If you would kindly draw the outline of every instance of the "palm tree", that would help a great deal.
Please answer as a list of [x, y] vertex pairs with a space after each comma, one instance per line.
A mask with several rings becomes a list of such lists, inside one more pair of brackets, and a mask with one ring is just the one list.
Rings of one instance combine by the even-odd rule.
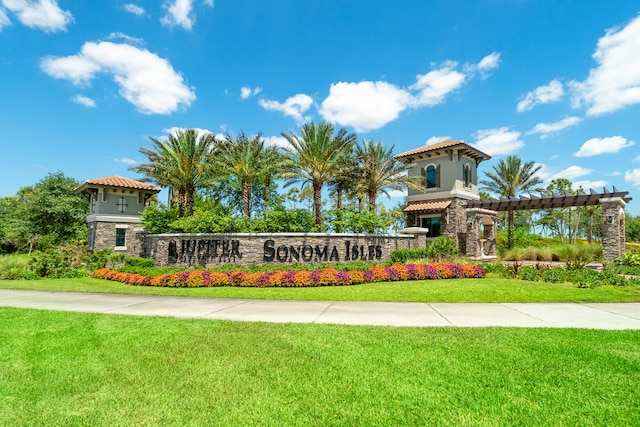
[[[533, 161], [522, 164], [522, 159], [512, 154], [505, 159], [500, 159], [499, 163], [493, 166], [494, 172], [484, 172], [488, 180], [479, 181], [483, 190], [505, 197], [515, 197], [519, 194], [525, 192], [537, 191], [536, 186], [542, 184], [542, 180], [534, 175], [541, 169], [542, 165], [536, 165]], [[513, 223], [514, 215], [513, 210], [508, 210], [508, 247], [513, 248]]]
[[195, 129], [182, 129], [169, 136], [166, 141], [150, 137], [154, 145], [154, 149], [144, 147], [140, 148], [140, 152], [147, 156], [148, 162], [129, 168], [134, 172], [146, 174], [142, 181], [153, 182], [163, 187], [168, 187], [177, 193], [179, 211], [181, 215], [192, 216], [196, 190], [203, 187], [211, 177], [213, 169], [208, 161], [214, 142], [215, 135], [208, 132], [200, 132]]
[[361, 173], [356, 162], [356, 159], [351, 150], [345, 150], [341, 159], [336, 166], [334, 176], [330, 178], [328, 184], [332, 187], [335, 192], [336, 202], [336, 210], [342, 210], [345, 191], [349, 192], [353, 192], [360, 183]]
[[285, 149], [289, 164], [288, 170], [282, 176], [287, 179], [285, 187], [299, 181], [305, 184], [311, 184], [314, 196], [313, 207], [317, 228], [322, 226], [322, 215], [321, 210], [322, 204], [321, 193], [323, 185], [337, 175], [339, 167], [344, 160], [346, 153], [350, 153], [356, 141], [356, 134], [348, 134], [345, 129], [341, 129], [334, 135], [334, 126], [326, 122], [317, 123], [311, 122], [303, 125], [299, 135], [293, 132], [281, 134], [291, 146]]
[[264, 179], [266, 184], [265, 193], [265, 211], [268, 207], [271, 181], [278, 168], [282, 163], [280, 154], [275, 147], [266, 147], [260, 133], [248, 138], [243, 132], [237, 138], [230, 134], [217, 145], [213, 156], [216, 169], [225, 174], [236, 177], [241, 187], [243, 203], [243, 213], [245, 221], [249, 221], [251, 214], [251, 194], [252, 183], [259, 179]]
[[389, 195], [389, 190], [403, 190], [408, 187], [418, 190], [423, 190], [423, 186], [420, 183], [420, 177], [412, 177], [408, 176], [407, 171], [408, 165], [394, 158], [393, 153], [394, 146], [386, 150], [381, 141], [363, 140], [362, 145], [356, 146], [356, 160], [362, 175], [362, 182], [366, 191], [370, 211], [375, 213], [376, 207], [376, 200], [379, 193]]

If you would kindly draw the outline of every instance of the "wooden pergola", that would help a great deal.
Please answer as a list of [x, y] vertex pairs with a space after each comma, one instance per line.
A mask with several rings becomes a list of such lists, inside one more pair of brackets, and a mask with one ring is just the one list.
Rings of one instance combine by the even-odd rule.
[[548, 195], [541, 193], [538, 195], [531, 194], [518, 197], [506, 197], [494, 198], [486, 200], [471, 200], [467, 202], [467, 208], [478, 208], [491, 210], [501, 212], [511, 211], [577, 207], [582, 206], [592, 206], [601, 204], [601, 199], [618, 198], [623, 200], [625, 204], [632, 200], [628, 195], [628, 191], [620, 191], [613, 187], [613, 193], [604, 188], [602, 194], [591, 189], [586, 193], [578, 190], [576, 194], [560, 193], [556, 193], [552, 195]]
[[549, 195], [541, 193], [537, 195], [530, 194], [517, 197], [504, 197], [485, 200], [473, 200], [467, 201], [467, 211], [480, 210], [485, 210], [497, 212], [510, 212], [514, 211], [591, 206], [602, 205], [602, 233], [603, 257], [607, 260], [615, 259], [624, 253], [625, 243], [625, 219], [624, 208], [628, 202], [632, 200], [627, 191], [619, 191], [614, 186], [612, 192], [604, 188], [602, 194], [591, 189], [587, 193], [579, 190], [576, 194], [560, 193]]

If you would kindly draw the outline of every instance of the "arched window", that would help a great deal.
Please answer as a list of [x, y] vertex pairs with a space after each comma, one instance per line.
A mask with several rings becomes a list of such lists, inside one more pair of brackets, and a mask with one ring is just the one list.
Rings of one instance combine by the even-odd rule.
[[463, 176], [464, 186], [466, 187], [470, 187], [471, 185], [471, 169], [469, 165], [465, 163], [463, 170]]
[[440, 166], [429, 165], [423, 172], [425, 179], [425, 188], [429, 189], [430, 188], [435, 188], [440, 187]]

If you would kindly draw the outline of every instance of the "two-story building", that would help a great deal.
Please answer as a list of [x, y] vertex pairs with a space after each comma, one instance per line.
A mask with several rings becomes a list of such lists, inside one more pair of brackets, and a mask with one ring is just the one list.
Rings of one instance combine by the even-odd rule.
[[478, 183], [478, 166], [482, 161], [490, 159], [490, 156], [460, 140], [449, 140], [427, 145], [396, 155], [395, 158], [405, 162], [409, 167], [408, 172], [410, 176], [419, 176], [424, 187], [423, 192], [409, 188], [406, 208], [408, 232], [426, 234], [427, 242], [439, 236], [446, 236], [452, 238], [462, 253], [477, 258], [495, 255], [495, 212], [468, 208], [468, 201], [479, 200]]
[[91, 250], [109, 249], [132, 256], [140, 256], [142, 242], [137, 238], [136, 233], [141, 231], [141, 214], [150, 198], [162, 189], [146, 183], [118, 176], [107, 177], [88, 180], [74, 190], [88, 197], [90, 204], [90, 211], [87, 217], [88, 229], [88, 243]]

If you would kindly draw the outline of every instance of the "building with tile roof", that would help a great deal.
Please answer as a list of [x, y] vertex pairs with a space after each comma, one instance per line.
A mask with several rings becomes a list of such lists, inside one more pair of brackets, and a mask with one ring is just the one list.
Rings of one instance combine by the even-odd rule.
[[147, 183], [119, 176], [110, 176], [102, 178], [87, 180], [75, 189], [75, 191], [86, 196], [90, 203], [90, 211], [87, 219], [89, 231], [88, 242], [91, 250], [109, 249], [129, 255], [136, 256], [140, 255], [142, 242], [137, 236], [141, 229], [141, 213], [147, 205], [150, 198], [161, 191], [161, 189]]
[[449, 140], [422, 146], [396, 155], [395, 158], [404, 162], [409, 166], [408, 172], [410, 176], [418, 176], [423, 186], [422, 190], [409, 189], [406, 202], [407, 225], [411, 228], [410, 233], [424, 233], [428, 242], [439, 236], [446, 236], [452, 238], [461, 252], [475, 258], [491, 257], [495, 255], [495, 212], [484, 210], [473, 212], [473, 222], [469, 222], [469, 213], [466, 208], [468, 201], [479, 200], [478, 187], [478, 166], [482, 161], [490, 159], [489, 155], [467, 144], [461, 140]]

